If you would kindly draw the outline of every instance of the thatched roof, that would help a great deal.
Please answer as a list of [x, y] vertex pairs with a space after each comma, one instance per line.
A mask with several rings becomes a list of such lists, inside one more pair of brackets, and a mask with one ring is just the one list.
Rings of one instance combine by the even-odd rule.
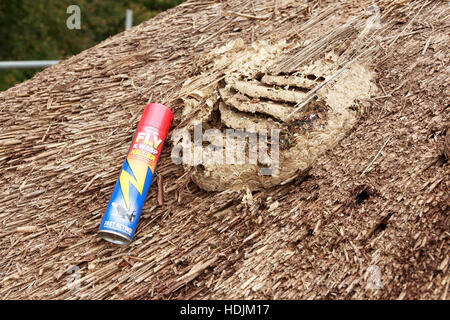
[[[205, 192], [192, 183], [184, 169], [170, 160], [170, 142], [165, 148], [157, 170], [165, 201], [159, 205], [156, 180], [151, 189], [132, 245], [123, 248], [106, 242], [97, 236], [97, 230], [140, 115], [149, 100], [166, 104], [174, 110], [174, 128], [179, 124], [183, 107], [179, 89], [187, 78], [198, 74], [211, 50], [240, 36], [246, 43], [268, 38], [287, 37], [288, 42], [319, 39], [331, 29], [364, 12], [372, 1], [340, 1], [338, 7], [329, 9], [334, 1], [256, 1], [189, 1], [75, 56], [43, 71], [28, 81], [0, 94], [0, 207], [0, 298], [5, 299], [80, 298], [84, 299], [129, 298], [261, 298], [280, 299], [329, 298], [416, 298], [447, 299], [449, 288], [449, 199], [448, 128], [450, 123], [449, 100], [449, 7], [446, 1], [383, 1], [382, 27], [372, 39], [378, 48], [372, 60], [381, 94], [370, 99], [370, 110], [359, 121], [355, 129], [332, 150], [319, 157], [306, 179], [254, 193], [251, 206], [238, 192]], [[381, 277], [380, 289], [368, 289], [369, 270], [378, 270]], [[73, 277], [73, 265], [80, 269], [79, 289], [66, 286]]]

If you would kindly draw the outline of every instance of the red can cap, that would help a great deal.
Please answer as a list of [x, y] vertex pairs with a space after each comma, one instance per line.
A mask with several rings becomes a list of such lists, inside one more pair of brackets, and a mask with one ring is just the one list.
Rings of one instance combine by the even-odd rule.
[[150, 126], [155, 128], [161, 130], [161, 134], [162, 133], [166, 136], [170, 128], [173, 117], [173, 112], [167, 107], [161, 104], [155, 103], [151, 103], [146, 106], [138, 126]]

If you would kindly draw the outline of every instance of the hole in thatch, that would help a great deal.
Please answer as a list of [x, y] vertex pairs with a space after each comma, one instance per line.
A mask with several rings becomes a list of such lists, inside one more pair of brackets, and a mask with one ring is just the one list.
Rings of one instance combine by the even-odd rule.
[[389, 218], [391, 217], [392, 213], [389, 213], [383, 218], [381, 220], [375, 227], [373, 232], [372, 235], [375, 235], [379, 233], [380, 232], [384, 231], [386, 229], [389, 222]]
[[448, 158], [446, 157], [444, 153], [443, 153], [441, 154], [440, 154], [438, 159], [437, 161], [437, 165], [440, 167], [444, 166], [444, 164], [445, 164], [448, 162]]
[[360, 204], [369, 198], [369, 193], [365, 190], [367, 189], [363, 189], [355, 198], [355, 200], [356, 204]]
[[386, 229], [389, 222], [390, 216], [391, 218], [392, 213], [389, 213], [380, 219], [378, 223], [377, 223], [366, 233], [365, 238], [367, 240], [377, 235], [381, 232], [382, 232]]
[[383, 219], [378, 225], [375, 230], [375, 234], [378, 231], [382, 231], [386, 229], [388, 223], [388, 219]]

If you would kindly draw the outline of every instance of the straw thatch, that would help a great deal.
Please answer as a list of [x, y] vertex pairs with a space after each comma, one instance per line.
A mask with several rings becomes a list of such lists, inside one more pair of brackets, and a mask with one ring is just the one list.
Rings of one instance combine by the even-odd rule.
[[[334, 39], [333, 35], [327, 38], [328, 31], [364, 13], [372, 1], [238, 1], [216, 2], [199, 0], [187, 2], [38, 74], [32, 79], [0, 94], [0, 196], [1, 211], [0, 252], [0, 298], [7, 299], [208, 298], [270, 298], [277, 299], [330, 298], [447, 299], [449, 288], [449, 123], [449, 7], [447, 1], [382, 1], [381, 27], [370, 40], [371, 60], [380, 94], [369, 99], [370, 108], [343, 140], [318, 158], [305, 178], [253, 193], [203, 191], [192, 182], [182, 166], [173, 164], [170, 158], [171, 142], [167, 143], [158, 167], [158, 179], [151, 189], [133, 243], [125, 249], [102, 241], [96, 233], [141, 112], [148, 101], [157, 101], [174, 108], [174, 127], [181, 125], [183, 108], [181, 88], [186, 79], [197, 76], [210, 63], [209, 52], [239, 37], [248, 45], [255, 41], [285, 37], [288, 42], [325, 39], [318, 44], [325, 45]], [[313, 47], [306, 46], [306, 51], [287, 53], [285, 67], [303, 65]], [[357, 57], [369, 43], [354, 41], [342, 59]], [[378, 275], [381, 281], [374, 286], [367, 286]]]

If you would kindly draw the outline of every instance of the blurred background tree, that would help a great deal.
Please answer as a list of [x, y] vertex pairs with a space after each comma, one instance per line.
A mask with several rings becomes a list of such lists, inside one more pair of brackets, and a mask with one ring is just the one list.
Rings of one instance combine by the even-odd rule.
[[[133, 26], [134, 26], [155, 16], [160, 12], [180, 4], [184, 0], [37, 0], [0, 0], [0, 61], [17, 60], [60, 60], [65, 59], [82, 51], [113, 35], [124, 31], [125, 25], [125, 15], [126, 9], [133, 9]], [[0, 91], [5, 90], [31, 77], [41, 69], [14, 69], [12, 70], [0, 70]], [[71, 15], [66, 13], [67, 7], [73, 4], [79, 6], [81, 11], [81, 30], [69, 30], [66, 26], [66, 20]]]

